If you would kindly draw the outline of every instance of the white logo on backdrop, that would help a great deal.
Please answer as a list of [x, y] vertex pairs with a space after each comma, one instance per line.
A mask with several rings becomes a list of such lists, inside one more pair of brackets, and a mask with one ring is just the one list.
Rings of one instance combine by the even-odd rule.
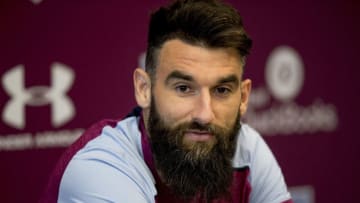
[[266, 65], [265, 74], [265, 78], [269, 89], [274, 97], [279, 100], [284, 102], [291, 101], [297, 96], [301, 89], [303, 84], [304, 78], [304, 69], [303, 64], [301, 58], [297, 52], [293, 48], [286, 46], [280, 46], [272, 51], [269, 57]]
[[[261, 86], [252, 90], [248, 112], [245, 116], [245, 120], [263, 134], [268, 135], [282, 134], [284, 135], [308, 133], [313, 133], [321, 131], [328, 132], [336, 129], [338, 122], [338, 117], [335, 105], [325, 103], [318, 97], [311, 105], [307, 106], [299, 105], [294, 101], [300, 92], [302, 88], [304, 80], [304, 66], [300, 54], [294, 49], [288, 46], [279, 46], [272, 51], [268, 58], [265, 69], [265, 79], [267, 84], [267, 88]], [[280, 103], [270, 103], [271, 95]]]
[[18, 129], [22, 129], [26, 126], [25, 117], [25, 105], [34, 106], [41, 106], [51, 104], [51, 119], [53, 127], [58, 127], [64, 124], [73, 118], [75, 114], [75, 109], [72, 101], [66, 94], [71, 87], [73, 83], [75, 75], [72, 69], [60, 63], [53, 63], [51, 66], [51, 86], [34, 86], [25, 88], [24, 69], [24, 65], [17, 65], [5, 73], [2, 78], [2, 82], [4, 89], [11, 98], [6, 104], [3, 111], [2, 116], [3, 121], [10, 126]]

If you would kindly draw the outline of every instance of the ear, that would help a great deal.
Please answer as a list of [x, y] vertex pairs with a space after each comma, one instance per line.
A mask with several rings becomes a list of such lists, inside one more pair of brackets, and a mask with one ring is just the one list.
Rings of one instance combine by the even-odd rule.
[[134, 88], [135, 94], [135, 98], [137, 103], [141, 108], [145, 109], [149, 107], [150, 106], [151, 98], [151, 81], [149, 76], [143, 69], [139, 68], [138, 68], [134, 71], [133, 76]]
[[251, 90], [251, 81], [250, 79], [246, 79], [241, 82], [241, 99], [240, 110], [240, 114], [242, 117], [245, 113], [247, 109]]

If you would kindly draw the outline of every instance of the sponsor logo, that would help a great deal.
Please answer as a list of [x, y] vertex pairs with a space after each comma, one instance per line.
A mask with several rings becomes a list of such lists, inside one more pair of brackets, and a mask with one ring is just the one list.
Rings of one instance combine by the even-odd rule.
[[75, 109], [72, 100], [66, 94], [71, 87], [73, 83], [75, 75], [72, 69], [63, 64], [55, 62], [51, 67], [51, 86], [34, 86], [25, 88], [24, 67], [23, 65], [18, 65], [7, 71], [2, 78], [2, 84], [5, 91], [10, 97], [9, 101], [6, 103], [2, 113], [2, 120], [8, 125], [17, 129], [22, 129], [26, 127], [25, 117], [26, 119], [25, 110], [25, 106], [42, 106], [51, 104], [51, 122], [54, 127], [60, 127], [72, 119], [75, 114]]
[[[61, 63], [56, 62], [51, 65], [51, 82], [50, 86], [39, 86], [25, 87], [25, 70], [24, 65], [18, 65], [5, 72], [1, 79], [3, 88], [10, 98], [5, 105], [2, 114], [2, 119], [7, 125], [20, 130], [26, 128], [26, 119], [25, 110], [26, 106], [40, 107], [46, 105], [51, 105], [51, 122], [54, 127], [59, 127], [70, 121], [75, 115], [75, 108], [73, 102], [67, 93], [71, 88], [74, 82], [75, 74], [71, 68]], [[83, 133], [84, 129], [80, 128], [76, 129], [64, 129], [53, 131], [23, 132], [19, 134], [0, 134], [0, 151], [8, 151], [46, 148], [61, 147], [65, 147], [71, 144]]]
[[286, 46], [281, 46], [274, 49], [270, 55], [267, 62], [265, 72], [265, 78], [269, 89], [273, 96], [277, 99], [284, 102], [292, 101], [299, 93], [303, 85], [304, 77], [304, 69], [302, 61], [300, 56], [293, 48]]
[[77, 128], [79, 129], [68, 129], [57, 131], [45, 131], [32, 133], [26, 132], [19, 134], [8, 134], [0, 135], [0, 151], [14, 151], [32, 149], [40, 149], [60, 147], [66, 147], [70, 145], [81, 136], [85, 129]]
[[[322, 132], [327, 132], [335, 130], [338, 124], [338, 117], [336, 107], [332, 104], [326, 103], [320, 98], [316, 98], [312, 104], [308, 106], [303, 106], [296, 103], [295, 99], [301, 91], [304, 81], [304, 66], [300, 54], [294, 49], [288, 46], [279, 46], [272, 51], [268, 58], [265, 69], [265, 76], [266, 86], [261, 86], [252, 90], [248, 111], [244, 118], [244, 120], [264, 135], [288, 135], [309, 133]], [[271, 102], [271, 96], [274, 98], [275, 102]]]

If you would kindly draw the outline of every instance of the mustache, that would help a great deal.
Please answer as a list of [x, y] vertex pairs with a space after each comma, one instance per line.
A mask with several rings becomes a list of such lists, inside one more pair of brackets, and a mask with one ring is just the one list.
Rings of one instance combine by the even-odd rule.
[[189, 124], [185, 124], [184, 128], [187, 128], [189, 130], [200, 131], [204, 132], [203, 131], [211, 133], [215, 132], [214, 126], [210, 124], [202, 124], [198, 122], [194, 121], [195, 122], [190, 122]]
[[193, 121], [189, 122], [183, 123], [177, 126], [170, 130], [175, 130], [182, 133], [179, 134], [182, 134], [187, 131], [192, 131], [205, 132], [214, 135], [219, 135], [224, 133], [224, 129], [214, 124], [203, 124], [199, 122], [195, 121]]

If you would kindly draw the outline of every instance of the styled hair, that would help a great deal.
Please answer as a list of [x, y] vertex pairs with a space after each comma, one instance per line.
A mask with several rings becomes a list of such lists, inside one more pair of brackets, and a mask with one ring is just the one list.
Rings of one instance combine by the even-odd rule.
[[202, 46], [210, 48], [232, 48], [236, 49], [243, 63], [251, 48], [252, 41], [247, 34], [244, 29], [241, 17], [237, 11], [232, 7], [218, 0], [177, 0], [166, 7], [160, 7], [158, 10], [151, 14], [149, 26], [147, 51], [146, 60], [146, 70], [152, 78], [154, 77], [157, 65], [158, 53], [165, 42], [172, 39], [179, 39], [189, 44]]

